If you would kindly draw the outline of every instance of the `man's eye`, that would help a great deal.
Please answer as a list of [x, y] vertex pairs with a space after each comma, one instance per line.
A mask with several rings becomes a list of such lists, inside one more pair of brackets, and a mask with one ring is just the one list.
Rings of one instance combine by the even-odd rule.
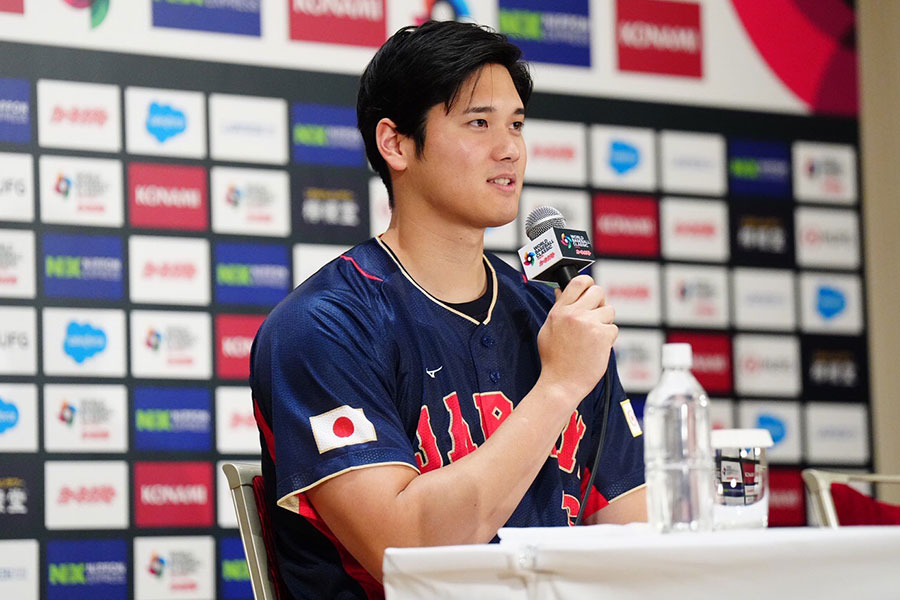
[[486, 119], [476, 119], [470, 122], [470, 124], [472, 124], [477, 127], [487, 127], [488, 124]]
[[512, 128], [515, 130], [520, 131], [524, 128], [524, 122], [520, 121], [517, 121], [512, 124]]

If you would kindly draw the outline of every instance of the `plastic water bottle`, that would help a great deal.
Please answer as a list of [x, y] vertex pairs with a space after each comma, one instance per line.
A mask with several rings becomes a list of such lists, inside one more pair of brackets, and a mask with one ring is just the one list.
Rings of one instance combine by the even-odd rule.
[[644, 414], [645, 460], [649, 522], [659, 532], [712, 530], [713, 488], [714, 463], [710, 445], [708, 397], [691, 372], [692, 352], [689, 344], [664, 344], [662, 350], [662, 375], [657, 385], [648, 395]]

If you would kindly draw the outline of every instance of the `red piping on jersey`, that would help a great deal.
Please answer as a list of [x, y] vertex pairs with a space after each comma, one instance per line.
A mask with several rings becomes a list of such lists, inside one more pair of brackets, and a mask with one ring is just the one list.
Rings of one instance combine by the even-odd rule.
[[361, 274], [365, 277], [377, 281], [381, 282], [384, 280], [376, 276], [370, 274], [364, 271], [353, 258], [345, 255], [340, 255], [340, 258], [351, 262], [359, 272]]
[[[587, 499], [587, 506], [584, 513], [584, 518], [589, 517], [603, 508], [609, 505], [609, 503], [605, 497], [595, 488], [591, 490], [591, 491]], [[581, 480], [581, 495], [583, 496], [585, 489], [590, 478], [590, 470], [585, 467]]]
[[523, 281], [523, 282], [527, 284], [528, 282], [528, 281], [527, 277], [523, 274], [521, 274]]
[[253, 401], [254, 416], [258, 427], [262, 433], [265, 440], [268, 451], [273, 463], [275, 463], [275, 449], [273, 432], [263, 417], [256, 398], [254, 396]]
[[302, 492], [295, 494], [298, 504], [298, 513], [309, 522], [334, 545], [339, 554], [343, 568], [347, 574], [359, 583], [369, 600], [384, 600], [385, 596], [384, 588], [349, 552], [340, 542]]

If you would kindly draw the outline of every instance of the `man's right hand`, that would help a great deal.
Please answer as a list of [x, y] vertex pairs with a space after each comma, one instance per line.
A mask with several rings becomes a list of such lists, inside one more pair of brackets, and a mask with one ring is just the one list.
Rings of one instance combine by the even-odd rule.
[[563, 292], [556, 291], [557, 299], [538, 335], [538, 346], [541, 359], [541, 374], [538, 385], [547, 385], [563, 391], [573, 410], [598, 383], [606, 371], [612, 346], [618, 336], [618, 327], [613, 323], [615, 315], [613, 307], [605, 305], [605, 292], [587, 275], [580, 275], [572, 279]]

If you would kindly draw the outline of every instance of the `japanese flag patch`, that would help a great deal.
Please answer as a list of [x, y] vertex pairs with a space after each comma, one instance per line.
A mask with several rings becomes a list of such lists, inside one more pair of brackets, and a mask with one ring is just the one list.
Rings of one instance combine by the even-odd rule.
[[374, 426], [366, 417], [363, 410], [345, 405], [329, 411], [309, 418], [311, 428], [319, 453], [322, 454], [331, 450], [347, 446], [360, 444], [378, 440]]
[[637, 437], [642, 435], [642, 430], [629, 398], [619, 403], [622, 409], [627, 423], [633, 437]]

